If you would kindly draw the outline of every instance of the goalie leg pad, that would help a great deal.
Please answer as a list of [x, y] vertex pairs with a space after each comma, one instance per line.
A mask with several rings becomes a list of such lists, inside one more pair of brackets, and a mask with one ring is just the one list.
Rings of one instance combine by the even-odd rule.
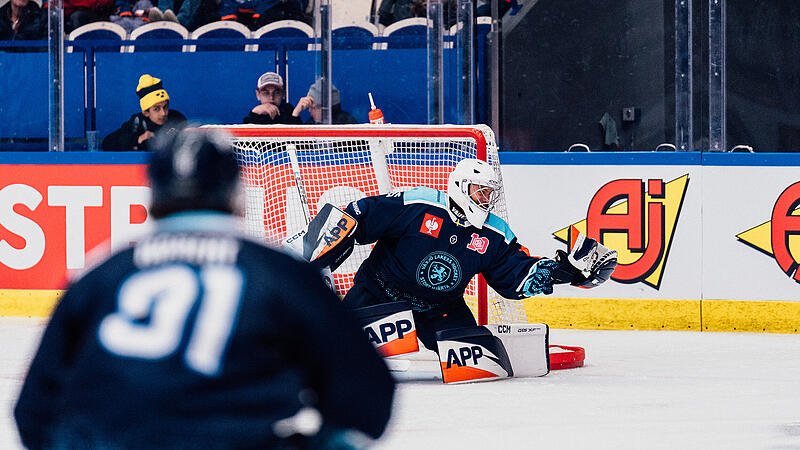
[[419, 351], [416, 328], [410, 303], [400, 301], [369, 306], [355, 309], [355, 313], [359, 319], [368, 339], [377, 349], [382, 356], [391, 357], [403, 355]]
[[491, 380], [512, 377], [527, 377], [542, 376], [549, 373], [549, 327], [545, 324], [497, 324], [483, 326], [444, 330], [437, 333], [441, 369], [444, 383], [459, 383]]

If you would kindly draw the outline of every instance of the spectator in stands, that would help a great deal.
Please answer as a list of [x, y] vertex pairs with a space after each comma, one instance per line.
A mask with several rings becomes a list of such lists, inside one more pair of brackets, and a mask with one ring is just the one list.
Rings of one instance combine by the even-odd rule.
[[[311, 86], [306, 96], [301, 98], [298, 102], [292, 114], [294, 117], [298, 117], [302, 111], [308, 109], [311, 117], [304, 123], [309, 124], [322, 124], [322, 108], [318, 100], [322, 98], [322, 80], [318, 79]], [[358, 123], [354, 117], [349, 113], [343, 110], [341, 106], [340, 92], [335, 86], [331, 85], [331, 101], [332, 105], [331, 120], [331, 124], [354, 124]]]
[[147, 15], [148, 12], [153, 6], [150, 0], [138, 0], [134, 2], [127, 0], [116, 0], [116, 7], [115, 14], [110, 16], [109, 20], [114, 23], [123, 27], [129, 33], [141, 26], [149, 22]]
[[68, 33], [86, 24], [99, 21], [108, 21], [115, 8], [114, 0], [64, 0], [63, 4], [65, 31]]
[[[381, 24], [386, 25], [405, 19], [415, 17], [427, 17], [427, 0], [383, 0], [379, 12], [379, 20]], [[444, 26], [448, 28], [454, 25], [457, 21], [457, 0], [440, 0], [442, 6]]]
[[383, 0], [378, 11], [380, 24], [387, 26], [397, 21], [413, 17], [426, 17], [427, 13], [425, 0]]
[[154, 137], [155, 133], [163, 129], [165, 133], [175, 133], [186, 126], [186, 119], [184, 115], [176, 110], [170, 110], [169, 105], [169, 97], [162, 85], [162, 81], [147, 74], [140, 77], [136, 92], [139, 99], [142, 112], [133, 114], [128, 121], [123, 124], [121, 128], [110, 134], [103, 140], [102, 147], [106, 151], [148, 150], [148, 140]]
[[[477, 0], [476, 7], [476, 16], [491, 16], [491, 4], [490, 0]], [[502, 0], [498, 2], [499, 16], [501, 17], [512, 7], [511, 0]], [[516, 0], [514, 0], [514, 4], [517, 4]]]
[[190, 31], [193, 31], [203, 25], [219, 20], [218, 4], [216, 0], [157, 0], [158, 7], [154, 7], [149, 10], [149, 20], [153, 22], [162, 20], [175, 22], [180, 24]]
[[311, 18], [306, 12], [309, 0], [220, 0], [219, 7], [219, 17], [223, 20], [234, 20], [244, 24], [254, 31], [264, 25], [280, 20], [297, 20], [311, 25]]
[[294, 106], [285, 101], [285, 89], [284, 82], [281, 76], [274, 72], [267, 72], [260, 76], [257, 82], [256, 96], [260, 104], [253, 108], [248, 115], [243, 120], [244, 123], [258, 124], [302, 124], [301, 118], [293, 115]]
[[46, 39], [47, 35], [47, 18], [40, 7], [33, 0], [10, 0], [0, 8], [0, 40], [31, 40]]

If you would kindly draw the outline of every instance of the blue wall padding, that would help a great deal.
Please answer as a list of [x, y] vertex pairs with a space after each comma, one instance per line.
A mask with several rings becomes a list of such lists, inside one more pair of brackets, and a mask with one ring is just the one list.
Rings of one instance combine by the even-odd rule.
[[152, 52], [138, 53], [103, 53], [97, 55], [97, 107], [96, 120], [98, 135], [102, 138], [116, 129], [133, 114], [140, 111], [136, 88], [140, 75], [146, 73], [162, 80], [163, 86], [170, 96], [170, 107], [179, 110], [190, 120], [203, 123], [231, 124], [240, 122], [257, 103], [255, 95], [256, 81], [261, 74], [275, 68], [275, 54], [271, 51], [259, 52], [209, 52], [187, 53]]
[[[170, 107], [181, 111], [192, 122], [206, 124], [238, 124], [257, 103], [255, 95], [256, 80], [263, 73], [282, 66], [280, 55], [270, 50], [257, 52], [137, 52], [133, 53], [97, 52], [95, 60], [96, 88], [96, 127], [99, 140], [117, 129], [134, 113], [140, 111], [136, 89], [140, 75], [147, 73], [161, 79], [170, 97]], [[426, 49], [420, 48], [387, 50], [355, 49], [334, 50], [332, 67], [334, 85], [340, 90], [342, 107], [362, 123], [368, 122], [369, 101], [367, 93], [372, 92], [376, 104], [383, 112], [387, 122], [427, 124], [427, 72]], [[0, 138], [48, 138], [48, 88], [47, 53], [0, 53]], [[65, 129], [68, 138], [83, 138], [85, 128], [83, 53], [65, 54]], [[287, 51], [285, 70], [289, 100], [293, 105], [305, 94], [319, 72], [317, 51]], [[455, 55], [453, 50], [446, 50], [444, 58], [445, 76], [445, 123], [458, 123]], [[306, 111], [302, 116], [303, 120], [309, 117]]]
[[[4, 53], [0, 52], [0, 138], [48, 138], [49, 98], [49, 90], [51, 85], [48, 74], [48, 53]], [[64, 126], [66, 137], [84, 137], [84, 73], [82, 53], [64, 54]]]

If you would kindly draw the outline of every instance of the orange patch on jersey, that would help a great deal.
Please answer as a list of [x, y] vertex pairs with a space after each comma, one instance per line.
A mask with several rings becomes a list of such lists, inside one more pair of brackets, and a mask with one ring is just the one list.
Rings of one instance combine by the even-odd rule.
[[438, 238], [441, 229], [444, 221], [442, 218], [426, 213], [423, 219], [422, 224], [419, 231], [424, 234], [432, 236]]

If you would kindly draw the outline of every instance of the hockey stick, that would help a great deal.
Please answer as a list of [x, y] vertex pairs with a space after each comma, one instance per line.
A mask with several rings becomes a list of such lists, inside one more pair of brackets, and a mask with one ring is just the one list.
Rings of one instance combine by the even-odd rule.
[[311, 217], [306, 190], [302, 178], [300, 171], [296, 148], [295, 144], [288, 144], [287, 148], [292, 168], [295, 184], [301, 203], [305, 220], [305, 225], [308, 226], [311, 220]]
[[[294, 144], [287, 144], [287, 151], [289, 155], [296, 187], [304, 215], [306, 228], [311, 223], [311, 216], [307, 194], [302, 178], [300, 170], [296, 147]], [[333, 291], [336, 292], [335, 284], [330, 269], [326, 268], [322, 270], [322, 274], [326, 282]]]

